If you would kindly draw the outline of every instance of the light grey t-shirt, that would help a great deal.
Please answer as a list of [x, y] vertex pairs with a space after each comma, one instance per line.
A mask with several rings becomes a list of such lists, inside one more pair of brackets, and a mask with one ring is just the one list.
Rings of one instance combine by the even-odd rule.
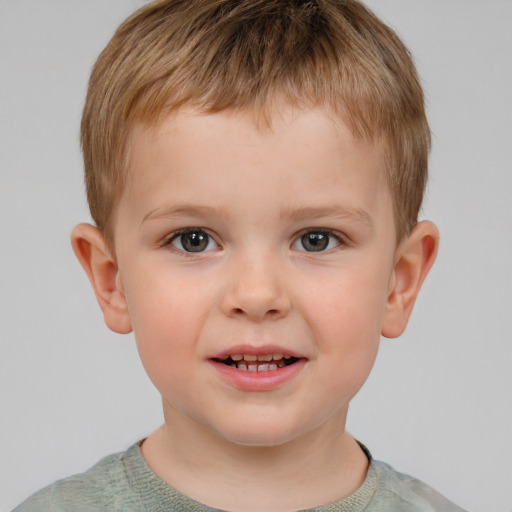
[[[217, 510], [195, 501], [179, 492], [160, 479], [148, 466], [142, 456], [139, 441], [125, 452], [108, 456], [84, 473], [59, 481], [39, 491], [19, 506], [12, 512], [204, 512]], [[308, 510], [317, 512], [465, 512], [452, 503], [428, 486], [418, 480], [395, 471], [387, 464], [371, 459], [369, 453], [365, 450], [370, 460], [370, 464], [367, 476], [361, 487], [353, 494], [336, 502]]]

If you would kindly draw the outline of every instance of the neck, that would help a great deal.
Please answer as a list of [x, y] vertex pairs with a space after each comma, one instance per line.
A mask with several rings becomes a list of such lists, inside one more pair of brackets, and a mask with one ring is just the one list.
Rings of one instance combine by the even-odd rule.
[[232, 443], [164, 406], [166, 423], [146, 439], [142, 446], [142, 454], [151, 468], [159, 477], [177, 490], [195, 500], [215, 508], [248, 512], [297, 510], [328, 504], [351, 494], [363, 483], [368, 467], [368, 460], [356, 442], [345, 430], [346, 412], [302, 436], [276, 446], [246, 446]]

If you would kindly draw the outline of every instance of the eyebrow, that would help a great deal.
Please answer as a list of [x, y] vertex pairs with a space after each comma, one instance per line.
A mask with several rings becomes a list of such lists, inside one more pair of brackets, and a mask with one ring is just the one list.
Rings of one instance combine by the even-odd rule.
[[[283, 208], [280, 213], [281, 220], [288, 220], [297, 222], [307, 220], [321, 219], [327, 217], [341, 219], [346, 219], [367, 225], [371, 229], [375, 228], [372, 218], [365, 210], [357, 208], [351, 208], [335, 205], [336, 206], [318, 207]], [[188, 217], [205, 218], [216, 217], [229, 218], [226, 209], [222, 207], [216, 207], [187, 204], [177, 204], [162, 208], [158, 208], [147, 213], [141, 221], [141, 225], [146, 222], [157, 219], [179, 217]]]
[[147, 213], [143, 218], [140, 225], [148, 221], [157, 219], [179, 217], [185, 216], [186, 217], [210, 217], [214, 216], [219, 217], [228, 217], [225, 209], [221, 207], [220, 208], [207, 206], [184, 204], [176, 204], [168, 207], [158, 208]]
[[322, 207], [312, 207], [286, 208], [281, 211], [281, 218], [296, 221], [319, 219], [329, 217], [329, 218], [346, 219], [367, 225], [369, 228], [374, 229], [374, 224], [372, 218], [365, 210], [357, 208], [351, 208], [338, 205]]

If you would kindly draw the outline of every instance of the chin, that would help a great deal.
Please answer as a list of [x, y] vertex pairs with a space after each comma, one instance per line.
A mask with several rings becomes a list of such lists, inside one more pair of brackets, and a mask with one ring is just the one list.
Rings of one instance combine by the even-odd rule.
[[244, 422], [235, 426], [234, 422], [216, 431], [217, 435], [223, 438], [227, 441], [236, 445], [248, 447], [277, 447], [288, 443], [299, 437], [305, 433], [295, 425], [288, 425], [275, 421], [254, 421]]
[[242, 447], [253, 448], [269, 448], [281, 446], [286, 444], [295, 438], [292, 436], [279, 436], [274, 433], [269, 433], [269, 435], [265, 435], [261, 433], [241, 433], [239, 434], [224, 438], [231, 443]]

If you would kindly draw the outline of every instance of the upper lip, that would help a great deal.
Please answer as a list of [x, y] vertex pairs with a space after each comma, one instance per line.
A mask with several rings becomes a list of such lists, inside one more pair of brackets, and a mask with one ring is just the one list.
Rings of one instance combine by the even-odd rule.
[[256, 355], [281, 354], [286, 355], [300, 359], [305, 357], [305, 356], [291, 349], [276, 345], [266, 345], [258, 346], [243, 344], [235, 345], [216, 353], [210, 357], [213, 359], [218, 359], [222, 360], [231, 355], [239, 354], [246, 355]]

